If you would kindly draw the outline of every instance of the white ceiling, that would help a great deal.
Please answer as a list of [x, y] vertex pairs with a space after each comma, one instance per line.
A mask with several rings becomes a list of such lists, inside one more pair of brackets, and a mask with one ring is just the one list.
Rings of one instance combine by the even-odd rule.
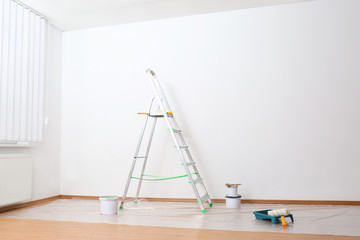
[[52, 24], [63, 30], [70, 30], [110, 25], [159, 19], [191, 15], [233, 10], [244, 8], [258, 7], [279, 4], [291, 3], [304, 1], [306, 0], [20, 0], [25, 4], [37, 11], [48, 18]]

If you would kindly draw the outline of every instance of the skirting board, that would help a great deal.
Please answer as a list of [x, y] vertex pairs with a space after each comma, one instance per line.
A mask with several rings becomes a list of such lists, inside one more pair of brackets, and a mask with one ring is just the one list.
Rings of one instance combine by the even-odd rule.
[[11, 211], [18, 210], [31, 207], [42, 205], [59, 199], [62, 197], [59, 195], [51, 197], [42, 199], [27, 202], [16, 204], [11, 205], [3, 207], [0, 208], [0, 214], [3, 213]]
[[[277, 200], [257, 199], [242, 199], [241, 201], [242, 203], [263, 204], [287, 204], [310, 205], [343, 205], [360, 206], [360, 201], [347, 201], [325, 200]], [[139, 199], [144, 199], [149, 201], [164, 202], [192, 202], [196, 201], [196, 199], [188, 198], [152, 198], [145, 197]], [[98, 196], [89, 196], [67, 195], [60, 195], [60, 198], [65, 199], [77, 198], [92, 199], [97, 199], [100, 197]], [[211, 200], [215, 203], [225, 203], [226, 199], [213, 199]], [[133, 197], [131, 197], [126, 198], [129, 199]]]

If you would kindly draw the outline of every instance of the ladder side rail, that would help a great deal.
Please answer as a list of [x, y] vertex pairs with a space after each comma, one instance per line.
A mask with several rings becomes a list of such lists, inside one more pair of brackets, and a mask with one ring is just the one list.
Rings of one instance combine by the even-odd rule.
[[[154, 91], [158, 93], [158, 96], [161, 101], [163, 104], [163, 109], [160, 109], [164, 112], [162, 113], [165, 114], [168, 112], [172, 112], [171, 108], [168, 102], [165, 94], [164, 91], [163, 91], [159, 81], [156, 76], [152, 71], [148, 69], [147, 72], [150, 77]], [[180, 129], [178, 124], [174, 117], [172, 117], [170, 121], [172, 123], [170, 128], [168, 129], [171, 130], [172, 128], [179, 129]], [[186, 142], [184, 138], [182, 138], [182, 144], [186, 146]]]
[[[201, 200], [201, 196], [199, 194], [198, 190], [195, 185], [194, 181], [191, 175], [191, 173], [189, 169], [186, 165], [186, 161], [183, 153], [179, 146], [179, 144], [174, 132], [170, 131], [172, 137], [175, 144], [181, 160], [183, 164], [185, 170], [187, 174], [195, 195], [202, 210], [205, 209], [203, 204]], [[152, 71], [147, 71], [149, 76], [150, 76], [150, 80], [152, 84], [154, 92], [161, 110], [164, 112], [164, 118], [170, 130], [172, 127], [167, 114], [166, 115], [166, 110], [158, 92], [156, 86], [155, 81], [157, 81], [157, 80], [152, 73]]]
[[[148, 114], [145, 120], [144, 126], [141, 131], [139, 138], [139, 139], [134, 155], [133, 161], [131, 166], [126, 184], [122, 198], [121, 205], [120, 203], [120, 208], [122, 208], [125, 202], [127, 193], [128, 191], [131, 180], [132, 175], [134, 170], [138, 155], [141, 145], [144, 135], [149, 118]], [[154, 101], [155, 97], [153, 97], [150, 103], [148, 110], [148, 112], [150, 112]]]
[[135, 157], [134, 157], [131, 168], [130, 169], [130, 170], [126, 184], [126, 185], [122, 198], [120, 205], [120, 209], [122, 209], [126, 199], [126, 197], [129, 187], [132, 175], [135, 167], [136, 159]]
[[157, 119], [158, 118], [154, 118], [152, 127], [148, 142], [148, 144], [146, 150], [145, 157], [144, 159], [139, 181], [135, 197], [135, 201], [137, 201], [139, 196], [140, 191], [142, 183], [143, 174], [144, 174], [148, 158], [150, 149], [152, 142], [153, 137], [155, 128], [156, 127]]
[[[171, 119], [173, 128], [179, 130], [180, 130], [180, 128], [177, 122], [173, 116]], [[185, 144], [186, 144], [185, 139], [183, 139], [184, 143]], [[180, 132], [179, 134], [181, 134]]]
[[120, 206], [120, 208], [122, 208], [125, 202], [127, 193], [128, 191], [131, 180], [137, 159], [138, 154], [140, 149], [141, 144], [144, 134], [149, 117], [150, 116], [147, 116], [145, 122], [144, 126], [141, 132], [134, 156], [131, 168], [130, 169], [128, 177], [126, 184], [126, 186], [123, 194], [122, 199]]
[[[183, 143], [181, 144], [187, 145], [186, 141], [182, 133], [178, 133], [177, 135], [180, 140]], [[189, 149], [184, 149], [186, 150], [186, 154], [190, 162], [194, 162], [194, 160], [191, 154]], [[173, 118], [171, 119], [175, 121], [174, 122], [177, 126], [177, 123], [175, 119]], [[178, 125], [177, 128], [179, 129]]]
[[168, 112], [171, 111], [171, 108], [168, 102], [165, 94], [159, 82], [159, 81], [155, 75], [153, 78], [154, 85], [157, 90], [159, 96], [161, 100], [164, 104], [163, 103], [165, 110], [167, 110]]
[[[185, 149], [186, 154], [188, 158], [189, 162], [194, 162], [194, 160], [191, 154], [189, 149]], [[187, 145], [186, 141], [182, 133], [178, 133], [177, 135], [181, 142], [185, 145]]]
[[[162, 111], [164, 111], [164, 113], [172, 111], [170, 106], [168, 102], [165, 94], [158, 80], [156, 75], [152, 70], [148, 69], [146, 71], [150, 77], [151, 82], [154, 90], [154, 92], [156, 92], [158, 96], [158, 99], [163, 103], [163, 107]], [[165, 101], [165, 105], [164, 103]]]
[[188, 157], [189, 161], [190, 162], [194, 162], [194, 161], [191, 154], [189, 149], [185, 149], [187, 157]]
[[[134, 157], [137, 157], [141, 146], [142, 141], [146, 128], [149, 118], [149, 115], [147, 115], [144, 126], [141, 131], [138, 144], [135, 151]], [[148, 108], [148, 112], [149, 114], [153, 105], [153, 103], [155, 99], [155, 97], [153, 97]]]
[[[172, 112], [171, 108], [168, 102], [165, 94], [155, 73], [149, 69], [148, 68], [147, 72], [150, 77], [153, 87], [154, 91], [158, 93], [159, 98], [163, 104], [163, 109], [160, 109], [164, 112], [162, 113], [165, 114], [168, 112]], [[174, 117], [172, 117], [170, 122], [172, 122], [171, 127], [169, 130], [171, 130], [171, 128], [180, 129], [178, 124]], [[186, 146], [186, 142], [184, 138], [182, 138], [182, 144]]]

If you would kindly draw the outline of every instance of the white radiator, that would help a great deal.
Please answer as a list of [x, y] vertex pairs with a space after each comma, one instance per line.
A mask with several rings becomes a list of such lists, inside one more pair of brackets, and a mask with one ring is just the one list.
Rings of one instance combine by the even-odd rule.
[[32, 161], [31, 156], [27, 155], [15, 154], [9, 155], [0, 155], [0, 206], [3, 206], [11, 204], [20, 202], [31, 199], [32, 177]]

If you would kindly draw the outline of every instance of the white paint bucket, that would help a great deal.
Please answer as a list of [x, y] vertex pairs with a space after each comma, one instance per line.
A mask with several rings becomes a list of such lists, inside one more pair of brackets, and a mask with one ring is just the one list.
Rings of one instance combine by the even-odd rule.
[[241, 195], [240, 197], [239, 195], [235, 197], [231, 196], [226, 196], [226, 208], [240, 208], [241, 202]]
[[118, 210], [118, 205], [119, 197], [117, 196], [101, 196], [100, 198], [99, 196], [100, 204], [101, 214], [107, 215], [116, 214], [117, 214]]

